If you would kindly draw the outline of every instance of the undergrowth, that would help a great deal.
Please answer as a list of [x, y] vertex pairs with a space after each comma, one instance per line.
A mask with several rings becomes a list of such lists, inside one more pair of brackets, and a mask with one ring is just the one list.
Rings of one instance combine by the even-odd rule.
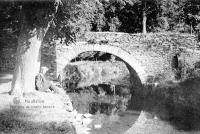
[[28, 121], [24, 121], [16, 119], [11, 118], [13, 117], [5, 118], [4, 119], [1, 115], [0, 122], [0, 133], [3, 134], [76, 134], [76, 130], [75, 130], [74, 126], [73, 126], [68, 122], [64, 122], [60, 123], [54, 122], [42, 123], [44, 122], [37, 123]]
[[177, 129], [190, 130], [200, 130], [200, 106], [199, 108], [200, 102], [200, 78], [191, 78], [178, 83], [168, 82], [164, 82], [157, 86], [159, 87], [149, 86], [147, 86], [143, 89], [141, 97], [143, 104], [143, 105], [142, 109], [151, 113], [155, 115], [161, 119], [168, 121], [174, 125]]

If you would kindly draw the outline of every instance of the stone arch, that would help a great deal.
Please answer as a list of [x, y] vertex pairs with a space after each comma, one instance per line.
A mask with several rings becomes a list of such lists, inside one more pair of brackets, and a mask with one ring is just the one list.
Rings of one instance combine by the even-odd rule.
[[67, 46], [58, 46], [56, 47], [57, 65], [57, 76], [60, 74], [62, 74], [62, 71], [67, 64], [74, 58], [79, 54], [84, 52], [91, 51], [99, 51], [112, 54], [122, 59], [126, 64], [130, 72], [130, 74], [136, 72], [142, 84], [146, 82], [146, 75], [144, 67], [141, 64], [134, 56], [125, 50], [119, 47], [105, 44], [89, 44], [85, 42], [80, 42], [73, 45]]

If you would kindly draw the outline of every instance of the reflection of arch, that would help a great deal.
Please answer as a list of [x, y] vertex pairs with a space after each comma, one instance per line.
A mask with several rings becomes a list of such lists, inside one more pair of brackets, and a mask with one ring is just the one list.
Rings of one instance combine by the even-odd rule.
[[143, 67], [138, 60], [125, 50], [121, 48], [114, 46], [108, 45], [90, 44], [82, 43], [80, 43], [73, 46], [57, 46], [56, 50], [57, 60], [57, 77], [58, 75], [58, 74], [62, 73], [63, 68], [74, 58], [79, 54], [84, 52], [91, 51], [99, 51], [112, 54], [119, 57], [120, 58], [125, 61], [126, 64], [130, 66], [128, 68], [131, 74], [132, 71], [133, 73], [133, 68], [135, 73], [136, 72], [140, 79], [142, 83], [145, 83], [146, 75], [145, 77], [145, 72]]

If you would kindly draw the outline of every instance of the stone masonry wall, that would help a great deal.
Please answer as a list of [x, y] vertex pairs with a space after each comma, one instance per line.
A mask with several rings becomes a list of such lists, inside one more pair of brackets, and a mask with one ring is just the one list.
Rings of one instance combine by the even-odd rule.
[[[148, 72], [153, 72], [157, 71], [157, 73], [162, 72], [168, 72], [170, 65], [171, 55], [172, 55], [170, 50], [173, 49], [182, 47], [184, 53], [181, 54], [181, 58], [184, 59], [186, 63], [192, 66], [195, 63], [200, 60], [200, 53], [196, 50], [198, 45], [196, 41], [195, 36], [187, 34], [165, 33], [150, 33], [146, 35], [140, 34], [114, 33], [106, 32], [99, 33], [98, 31], [94, 33], [87, 33], [84, 38], [78, 40], [81, 41], [86, 41], [90, 44], [95, 43], [118, 46], [122, 49], [124, 49], [136, 57], [141, 59], [141, 64], [148, 67]], [[52, 46], [50, 47], [46, 45], [42, 49], [41, 62], [41, 66], [46, 66], [50, 68], [47, 74], [49, 78], [54, 79], [56, 78], [56, 72], [57, 68], [56, 61], [56, 54], [55, 47]], [[13, 70], [15, 63], [15, 55], [14, 57], [15, 50], [10, 49], [6, 49], [1, 52], [0, 59], [0, 70]], [[185, 48], [192, 50], [196, 51], [187, 51]]]
[[[83, 52], [87, 50], [78, 46], [84, 46], [90, 50], [88, 46], [92, 47], [96, 50], [103, 51], [109, 51], [108, 49], [114, 49], [110, 51], [110, 54], [116, 53], [115, 50], [118, 51], [115, 47], [118, 47], [126, 52], [128, 52], [132, 58], [140, 62], [140, 66], [144, 68], [147, 75], [151, 77], [154, 76], [160, 76], [165, 75], [164, 77], [170, 78], [174, 76], [171, 67], [171, 60], [174, 53], [178, 51], [180, 52], [180, 59], [186, 64], [192, 66], [199, 61], [200, 55], [197, 51], [193, 53], [188, 50], [196, 50], [197, 42], [195, 42], [195, 37], [182, 34], [182, 35], [172, 33], [164, 34], [161, 33], [157, 34], [147, 34], [146, 36], [141, 34], [114, 33], [103, 32], [99, 33], [95, 32], [86, 34], [84, 39], [81, 41], [87, 41], [87, 43], [81, 45], [81, 43], [77, 42], [76, 45], [70, 44], [68, 48], [57, 47], [57, 53], [60, 53], [58, 57], [63, 57], [62, 64], [67, 64], [67, 60], [65, 61], [64, 59], [69, 57], [78, 51]], [[65, 48], [66, 53], [69, 53], [68, 57], [62, 56], [65, 52], [63, 52]], [[106, 45], [109, 47], [102, 49], [104, 48], [97, 48]], [[74, 46], [74, 49], [70, 48]], [[115, 46], [111, 47], [108, 46]], [[81, 50], [78, 49], [83, 49]]]

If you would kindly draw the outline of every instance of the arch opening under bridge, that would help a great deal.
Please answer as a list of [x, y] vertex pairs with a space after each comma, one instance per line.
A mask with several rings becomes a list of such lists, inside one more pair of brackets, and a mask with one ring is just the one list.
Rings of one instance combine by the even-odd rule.
[[[123, 60], [127, 67], [129, 71], [132, 78], [134, 77], [134, 79], [136, 74], [138, 78], [139, 78], [141, 83], [144, 84], [145, 84], [147, 76], [147, 75], [145, 72], [145, 68], [141, 65], [140, 61], [133, 56], [135, 54], [131, 54], [125, 50], [119, 47], [115, 46], [108, 45], [104, 44], [97, 44], [79, 43], [74, 44], [76, 45], [66, 46], [57, 46], [56, 50], [57, 62], [57, 76], [62, 75], [64, 67], [68, 64], [70, 64], [71, 60], [78, 56], [79, 54], [90, 51], [98, 51], [108, 53], [116, 56]], [[131, 82], [134, 84], [132, 81]]]

